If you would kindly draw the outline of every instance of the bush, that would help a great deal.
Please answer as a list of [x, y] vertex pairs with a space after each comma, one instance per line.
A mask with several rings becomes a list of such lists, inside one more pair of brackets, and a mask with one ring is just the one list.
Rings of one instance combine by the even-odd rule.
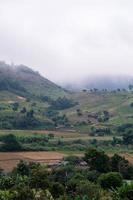
[[101, 191], [99, 186], [89, 182], [90, 181], [81, 181], [76, 188], [76, 193], [81, 197], [86, 196], [90, 199], [92, 199], [99, 200], [101, 196]]
[[52, 185], [50, 189], [50, 191], [53, 196], [53, 197], [57, 198], [61, 195], [63, 195], [65, 190], [63, 185], [57, 182], [55, 182], [50, 185]]
[[117, 189], [119, 190], [114, 191], [113, 195], [114, 199], [115, 200], [115, 199], [122, 200], [133, 200], [133, 183], [129, 184], [125, 183], [119, 188]]
[[51, 108], [55, 109], [56, 110], [61, 110], [70, 108], [76, 105], [78, 103], [74, 102], [72, 102], [74, 101], [65, 97], [61, 98], [60, 96], [57, 100], [51, 101]]
[[4, 144], [2, 146], [2, 150], [5, 151], [20, 151], [21, 150], [21, 146], [19, 142], [18, 142], [16, 137], [12, 134], [7, 135], [3, 136], [2, 141]]
[[90, 170], [96, 170], [100, 172], [108, 172], [110, 167], [109, 164], [109, 158], [105, 153], [101, 151], [97, 151], [96, 149], [90, 148], [85, 152], [85, 156], [84, 159], [88, 164], [90, 168]]
[[110, 172], [106, 174], [102, 174], [98, 179], [99, 184], [100, 184], [103, 189], [107, 189], [116, 188], [122, 186], [123, 179], [122, 178], [121, 174], [117, 172]]

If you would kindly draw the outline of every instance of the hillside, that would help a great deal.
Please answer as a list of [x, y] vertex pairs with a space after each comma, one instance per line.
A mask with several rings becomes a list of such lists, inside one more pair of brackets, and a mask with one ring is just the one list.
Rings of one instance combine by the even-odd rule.
[[72, 129], [83, 132], [91, 132], [91, 128], [110, 128], [115, 133], [118, 127], [124, 124], [133, 124], [133, 96], [132, 91], [124, 90], [106, 91], [96, 91], [98, 90], [88, 91], [84, 90], [81, 92], [74, 92], [68, 93], [63, 89], [52, 82], [43, 77], [37, 72], [34, 71], [28, 67], [22, 65], [18, 66], [11, 66], [4, 63], [0, 61], [0, 128], [3, 129], [64, 129], [70, 130]]
[[104, 92], [90, 92], [84, 91], [80, 92], [77, 92], [72, 95], [73, 101], [79, 102], [76, 106], [60, 112], [63, 114], [65, 114], [77, 130], [79, 130], [82, 132], [86, 131], [88, 132], [90, 131], [92, 127], [99, 128], [111, 128], [111, 129], [116, 131], [118, 127], [124, 124], [133, 124], [133, 93], [131, 92], [126, 91]]
[[52, 109], [68, 107], [76, 105], [65, 97], [69, 95], [69, 93], [63, 89], [47, 79], [42, 76], [37, 72], [34, 71], [30, 68], [22, 65], [18, 66], [10, 66], [3, 62], [0, 62], [0, 120], [0, 129], [43, 129], [41, 128], [48, 129], [53, 129], [55, 126], [55, 121], [49, 115], [49, 107], [52, 111]]
[[18, 95], [32, 97], [49, 96], [53, 98], [56, 98], [60, 96], [64, 96], [66, 93], [63, 89], [47, 79], [42, 76], [37, 72], [34, 71], [28, 67], [23, 65], [17, 66], [10, 66], [3, 62], [0, 62], [0, 90], [3, 91], [5, 90]]

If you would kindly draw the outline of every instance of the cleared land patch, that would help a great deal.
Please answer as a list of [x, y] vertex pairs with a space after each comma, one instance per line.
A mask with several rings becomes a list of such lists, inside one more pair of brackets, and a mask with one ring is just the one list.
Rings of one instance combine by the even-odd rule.
[[20, 160], [24, 160], [28, 162], [38, 162], [44, 164], [55, 164], [62, 160], [64, 156], [66, 156], [65, 154], [56, 152], [11, 152], [13, 153], [9, 152], [4, 153], [0, 153], [0, 168], [7, 172], [11, 171], [19, 162]]

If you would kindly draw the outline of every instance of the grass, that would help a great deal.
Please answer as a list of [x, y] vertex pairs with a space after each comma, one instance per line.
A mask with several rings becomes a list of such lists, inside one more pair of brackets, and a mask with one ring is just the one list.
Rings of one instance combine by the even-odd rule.
[[[85, 132], [89, 132], [90, 128], [90, 126], [95, 126], [97, 127], [101, 125], [106, 126], [110, 126], [111, 128], [115, 126], [117, 126], [123, 123], [133, 123], [133, 109], [130, 105], [133, 101], [133, 94], [130, 92], [119, 92], [115, 93], [107, 92], [97, 92], [93, 93], [87, 92], [76, 92], [78, 93], [71, 94], [67, 94], [69, 98], [73, 99], [73, 100], [79, 104], [71, 108], [60, 111], [60, 115], [62, 115], [66, 114], [67, 117], [70, 123], [70, 124], [74, 125], [77, 123], [82, 122], [86, 122], [87, 125], [81, 125], [75, 130], [78, 130], [84, 133]], [[35, 117], [41, 121], [50, 120], [44, 113], [45, 113], [47, 108], [49, 107], [48, 103], [39, 101], [34, 99], [29, 102], [25, 100], [18, 97], [18, 96], [11, 93], [10, 92], [2, 91], [0, 94], [0, 106], [5, 107], [5, 109], [1, 110], [1, 115], [8, 115], [8, 113], [12, 113], [11, 102], [19, 102], [19, 108], [18, 113], [24, 107], [28, 110], [34, 109]], [[88, 113], [97, 113], [105, 110], [109, 111], [110, 117], [109, 121], [105, 122], [99, 122], [95, 119], [90, 118], [88, 117]], [[77, 115], [77, 109], [80, 109], [83, 115], [79, 116]], [[90, 120], [91, 124], [88, 123], [88, 120]]]
[[[66, 110], [61, 112], [62, 114], [66, 114], [70, 121], [74, 123], [79, 122], [85, 121], [87, 124], [87, 120], [89, 119], [91, 120], [91, 124], [95, 126], [104, 125], [109, 125], [112, 127], [117, 126], [123, 123], [133, 123], [133, 116], [132, 118], [133, 109], [130, 105], [133, 101], [133, 94], [130, 92], [119, 92], [115, 93], [107, 92], [98, 92], [94, 93], [84, 92], [79, 92], [81, 93], [76, 93], [72, 96], [75, 102], [76, 101], [80, 103], [75, 107]], [[103, 122], [105, 123], [98, 122], [89, 118], [88, 119], [87, 113], [97, 113], [104, 110], [107, 110], [110, 114], [110, 118], [108, 122]], [[89, 124], [85, 126], [80, 125], [79, 129], [81, 131], [87, 131], [89, 128]], [[80, 109], [82, 113], [82, 115], [78, 117], [76, 110]]]
[[54, 139], [51, 140], [54, 140], [61, 139], [65, 141], [76, 140], [80, 139], [83, 140], [91, 140], [95, 139], [100, 140], [106, 140], [104, 141], [112, 140], [113, 138], [112, 134], [111, 136], [88, 136], [90, 135], [83, 133], [85, 134], [83, 134], [76, 132], [75, 133], [71, 132], [53, 131], [46, 131], [30, 130], [26, 131], [28, 130], [1, 130], [0, 132], [0, 136], [5, 135], [12, 134], [18, 137], [21, 136], [21, 137], [24, 136], [22, 137], [31, 136], [42, 135], [46, 135], [46, 136], [50, 134], [51, 132], [54, 136]]

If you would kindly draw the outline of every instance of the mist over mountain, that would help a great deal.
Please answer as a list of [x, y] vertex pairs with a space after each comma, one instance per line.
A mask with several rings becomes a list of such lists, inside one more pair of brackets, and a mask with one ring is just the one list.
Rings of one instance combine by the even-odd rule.
[[34, 97], [34, 96], [38, 97], [43, 96], [50, 96], [55, 98], [56, 97], [63, 96], [65, 95], [65, 91], [59, 86], [47, 79], [40, 75], [39, 72], [37, 72], [26, 66], [22, 65], [16, 65], [12, 64], [12, 65], [7, 64], [4, 62], [0, 62], [0, 89], [1, 91], [6, 90], [19, 95], [24, 96], [29, 96]]
[[133, 76], [125, 75], [91, 75], [87, 76], [84, 78], [73, 79], [73, 81], [70, 81], [68, 76], [68, 81], [65, 80], [59, 83], [58, 85], [44, 77], [38, 72], [24, 65], [21, 65], [7, 64], [1, 60], [0, 65], [0, 90], [6, 90], [19, 94], [23, 96], [27, 95], [40, 96], [50, 96], [54, 97], [65, 96], [66, 92], [63, 88], [70, 90], [76, 91], [86, 89], [91, 89], [96, 88], [100, 90], [105, 89], [110, 90], [123, 89], [127, 89], [130, 83], [131, 84], [133, 85]]
[[120, 88], [121, 89], [127, 89], [129, 85], [129, 84], [133, 84], [133, 76], [125, 75], [94, 75], [86, 77], [83, 79], [78, 79], [75, 81], [74, 82], [62, 83], [62, 86], [66, 88], [66, 89], [73, 90], [91, 89], [96, 88], [100, 90], [104, 89], [113, 90]]

